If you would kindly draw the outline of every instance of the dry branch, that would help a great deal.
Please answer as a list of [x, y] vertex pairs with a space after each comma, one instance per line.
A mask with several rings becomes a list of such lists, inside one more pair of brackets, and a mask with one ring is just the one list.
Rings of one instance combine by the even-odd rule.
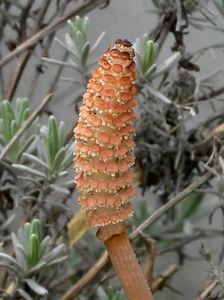
[[67, 15], [58, 19], [58, 20], [47, 26], [43, 29], [39, 31], [21, 44], [14, 50], [4, 57], [0, 62], [0, 68], [7, 64], [8, 63], [14, 58], [28, 48], [34, 45], [42, 39], [47, 36], [51, 34], [65, 25], [67, 20], [70, 19], [76, 15], [82, 15], [89, 12], [89, 11], [98, 6], [99, 6], [105, 2], [105, 0], [89, 0], [89, 1], [75, 9]]
[[152, 282], [152, 291], [154, 292], [162, 288], [163, 287], [165, 282], [178, 270], [178, 266], [176, 264], [172, 264], [174, 265], [171, 265], [163, 271], [162, 272], [162, 273], [154, 278]]
[[210, 282], [206, 288], [204, 290], [199, 296], [196, 300], [206, 300], [208, 296], [209, 296], [212, 291], [216, 286], [218, 282], [219, 281], [215, 280], [211, 282]]

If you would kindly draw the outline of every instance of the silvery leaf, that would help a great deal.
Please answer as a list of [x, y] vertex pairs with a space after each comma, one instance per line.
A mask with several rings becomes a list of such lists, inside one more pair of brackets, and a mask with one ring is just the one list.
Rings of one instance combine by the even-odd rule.
[[46, 163], [37, 157], [28, 153], [23, 153], [22, 156], [35, 163], [40, 166], [46, 168], [44, 169], [48, 170], [48, 167]]
[[11, 222], [14, 220], [15, 216], [15, 214], [12, 214], [1, 226], [0, 230], [5, 230], [9, 225], [10, 227]]
[[14, 258], [7, 254], [2, 252], [0, 252], [0, 259], [6, 260], [7, 262], [12, 264], [16, 267], [21, 271], [23, 272], [22, 268], [20, 266]]
[[21, 289], [17, 289], [17, 292], [26, 300], [33, 300], [33, 299], [28, 293]]
[[63, 187], [55, 184], [52, 184], [48, 186], [50, 187], [50, 188], [55, 191], [62, 194], [69, 195], [70, 193], [70, 191], [66, 188]]
[[32, 279], [26, 279], [24, 280], [33, 291], [37, 294], [41, 296], [43, 296], [49, 293], [48, 292], [46, 289], [47, 288], [45, 288], [37, 283], [37, 282]]
[[61, 244], [57, 246], [48, 253], [43, 259], [43, 261], [49, 262], [57, 257], [64, 251], [65, 247], [65, 245], [63, 244]]
[[40, 178], [46, 179], [46, 175], [42, 172], [38, 171], [34, 169], [21, 164], [12, 164], [12, 167], [19, 171], [25, 172], [35, 176], [42, 177]]
[[17, 260], [19, 264], [22, 269], [25, 269], [26, 263], [26, 257], [25, 252], [22, 246], [19, 242], [19, 241], [14, 233], [12, 233], [11, 236], [13, 246], [16, 256]]
[[51, 237], [47, 236], [41, 241], [40, 248], [40, 257], [41, 257], [47, 252], [49, 248], [50, 238]]
[[147, 87], [146, 87], [149, 92], [150, 93], [155, 97], [164, 102], [168, 104], [172, 103], [170, 99], [163, 94], [158, 90], [154, 88], [150, 85], [148, 83]]
[[106, 33], [107, 32], [102, 32], [92, 47], [91, 46], [90, 53], [93, 53], [97, 48], [102, 40]]
[[181, 57], [181, 53], [179, 52], [175, 52], [172, 56], [167, 59], [161, 64], [157, 66], [156, 71], [156, 72], [151, 75], [150, 78], [150, 79], [154, 79], [156, 78], [165, 72], [166, 72], [173, 68], [179, 60]]
[[53, 260], [49, 263], [48, 262], [48, 266], [50, 266], [63, 262], [68, 259], [68, 258], [67, 254], [66, 256], [61, 257], [57, 259]]
[[30, 275], [35, 273], [39, 273], [41, 269], [45, 267], [47, 264], [46, 262], [42, 262], [40, 263], [39, 263], [28, 271], [27, 274], [27, 275], [31, 276]]
[[77, 54], [76, 50], [74, 46], [74, 42], [73, 41], [68, 33], [66, 33], [65, 36], [66, 45], [71, 52], [76, 56], [77, 56]]

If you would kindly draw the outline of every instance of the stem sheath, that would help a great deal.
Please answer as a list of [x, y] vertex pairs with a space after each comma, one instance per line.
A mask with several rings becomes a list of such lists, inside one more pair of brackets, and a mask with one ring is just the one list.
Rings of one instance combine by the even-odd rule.
[[130, 300], [153, 300], [153, 298], [150, 289], [147, 284], [147, 283], [140, 266], [134, 253], [126, 232], [124, 224], [108, 225], [100, 228], [98, 232], [98, 238], [103, 241], [107, 250], [114, 268], [120, 280], [121, 281], [127, 297]]

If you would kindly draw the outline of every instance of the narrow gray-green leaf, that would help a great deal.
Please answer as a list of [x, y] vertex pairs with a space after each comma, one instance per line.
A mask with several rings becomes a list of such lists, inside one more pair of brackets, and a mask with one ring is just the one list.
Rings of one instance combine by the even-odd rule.
[[26, 279], [24, 280], [33, 291], [37, 294], [41, 296], [47, 295], [48, 293], [47, 289], [44, 287], [40, 285], [35, 281], [32, 279]]
[[13, 120], [12, 119], [10, 128], [11, 130], [11, 134], [12, 138], [16, 133], [18, 129], [17, 126], [17, 125], [15, 120]]
[[51, 237], [47, 236], [41, 241], [40, 248], [40, 257], [43, 257], [45, 254], [49, 249], [50, 242], [50, 238]]
[[39, 273], [47, 264], [47, 263], [43, 261], [44, 262], [41, 262], [36, 265], [30, 269], [27, 273], [28, 276], [32, 276], [30, 275], [37, 273], [35, 274], [39, 274]]
[[21, 127], [23, 123], [27, 120], [30, 115], [30, 110], [28, 107], [26, 108], [25, 109], [22, 113], [21, 120], [21, 125], [20, 125]]
[[154, 79], [173, 68], [177, 63], [181, 57], [181, 53], [179, 52], [175, 52], [172, 56], [165, 60], [161, 65], [157, 66], [156, 71], [154, 74], [152, 74], [150, 78], [153, 79]]
[[65, 138], [64, 131], [65, 125], [63, 121], [62, 120], [59, 124], [58, 129], [58, 138], [59, 148], [60, 148], [64, 147], [65, 143]]
[[64, 159], [61, 163], [61, 166], [60, 166], [62, 170], [64, 170], [72, 164], [73, 157], [73, 153], [72, 146], [69, 146], [69, 147], [66, 152], [65, 158]]
[[105, 31], [103, 32], [102, 32], [94, 44], [91, 48], [90, 51], [90, 53], [92, 53], [97, 49], [99, 45], [106, 33]]
[[23, 153], [22, 156], [33, 162], [42, 167], [44, 167], [47, 171], [48, 169], [48, 167], [46, 163], [37, 157], [31, 154], [27, 153]]
[[[2, 224], [1, 225], [0, 231], [1, 230], [3, 230], [8, 229], [8, 228], [11, 224], [15, 218], [16, 214], [14, 213]], [[14, 186], [7, 185], [11, 188]]]
[[[23, 251], [21, 249], [22, 246], [14, 233], [12, 233], [11, 236], [13, 246], [15, 254], [16, 254], [16, 257], [19, 264], [22, 269], [25, 269], [26, 263], [26, 256], [23, 248]], [[19, 244], [21, 247], [18, 247]]]
[[52, 167], [52, 171], [58, 171], [60, 168], [60, 166], [63, 161], [65, 157], [66, 151], [64, 147], [60, 149], [57, 153], [54, 159]]
[[90, 47], [90, 46], [89, 42], [86, 42], [81, 51], [81, 65], [84, 67], [86, 64], [88, 58]]
[[21, 289], [17, 289], [17, 292], [26, 300], [33, 300], [33, 299], [28, 293]]
[[0, 252], [0, 259], [6, 260], [7, 262], [11, 263], [15, 266], [21, 271], [23, 271], [19, 264], [18, 263], [14, 258], [7, 254], [2, 252]]
[[41, 172], [31, 168], [24, 165], [18, 164], [12, 164], [12, 167], [17, 170], [20, 171], [28, 173], [32, 175], [40, 177], [44, 179], [46, 179], [47, 178], [45, 174]]
[[22, 157], [20, 156], [24, 153], [22, 152], [25, 152], [34, 141], [36, 136], [34, 135], [30, 135], [27, 139], [23, 140], [20, 144], [18, 157]]
[[52, 266], [63, 262], [67, 260], [68, 258], [67, 254], [66, 256], [61, 257], [53, 260], [49, 263], [48, 262], [48, 266]]
[[28, 108], [28, 104], [29, 102], [27, 98], [18, 98], [16, 102], [15, 118], [17, 123], [18, 128], [20, 128], [23, 121], [23, 112]]
[[65, 248], [65, 245], [63, 244], [61, 244], [57, 246], [50, 251], [43, 259], [43, 261], [49, 262], [57, 257], [62, 254]]
[[48, 144], [50, 156], [51, 162], [51, 167], [53, 163], [53, 162], [57, 152], [58, 152], [59, 148], [58, 133], [58, 127], [57, 122], [54, 116], [50, 116], [48, 120]]
[[49, 187], [55, 191], [62, 194], [69, 195], [70, 193], [70, 191], [68, 189], [61, 186], [55, 184], [51, 184]]
[[146, 87], [149, 92], [155, 97], [164, 102], [168, 104], [172, 103], [170, 99], [159, 91], [160, 90], [155, 89], [155, 88], [148, 84]]
[[[67, 49], [68, 47], [68, 51], [69, 49], [71, 53], [76, 57], [78, 57], [78, 53], [76, 48], [75, 45], [75, 44], [71, 37], [67, 32], [65, 35], [65, 40], [67, 48], [66, 46]], [[63, 45], [62, 42], [61, 44]]]
[[11, 103], [8, 102], [10, 101], [4, 100], [2, 104], [2, 111], [3, 125], [2, 132], [4, 136], [4, 138], [8, 141], [10, 141], [12, 137], [11, 132], [11, 123], [14, 118], [15, 118], [13, 109], [12, 108]]
[[77, 31], [76, 34], [76, 41], [77, 39], [76, 47], [78, 51], [78, 56], [80, 59], [81, 62], [81, 57], [82, 49], [85, 43], [85, 39], [82, 33], [83, 32]]

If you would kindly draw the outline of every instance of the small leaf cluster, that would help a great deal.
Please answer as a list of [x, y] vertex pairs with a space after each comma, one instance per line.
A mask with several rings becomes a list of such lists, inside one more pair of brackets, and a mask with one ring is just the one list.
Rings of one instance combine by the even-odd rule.
[[66, 34], [66, 40], [67, 44], [70, 48], [79, 61], [82, 66], [85, 66], [88, 56], [90, 48], [90, 44], [88, 40], [88, 31], [89, 21], [88, 17], [81, 18], [77, 15], [74, 21], [69, 20], [68, 23], [69, 34]]
[[44, 151], [44, 158], [45, 166], [50, 174], [57, 173], [64, 170], [68, 167], [71, 162], [72, 157], [73, 153], [71, 147], [68, 147], [65, 142], [64, 126], [64, 122], [61, 121], [60, 123], [57, 122], [54, 116], [50, 116], [48, 120], [48, 126], [43, 126], [41, 129], [41, 135], [43, 143]]
[[[27, 98], [17, 98], [14, 108], [11, 103], [7, 100], [2, 101], [0, 104], [0, 149], [5, 147], [11, 140], [20, 128], [22, 128], [30, 115], [31, 114], [29, 106], [29, 102]], [[18, 162], [21, 157], [22, 153], [27, 150], [30, 145], [34, 140], [35, 136], [36, 126], [34, 125], [27, 130], [25, 135], [17, 142], [13, 146], [8, 154], [7, 159], [12, 162]]]
[[39, 280], [43, 271], [67, 259], [67, 256], [62, 256], [64, 249], [64, 244], [60, 244], [52, 248], [51, 244], [51, 240], [49, 236], [44, 236], [39, 219], [33, 219], [30, 223], [26, 223], [23, 228], [20, 228], [17, 236], [13, 233], [11, 235], [13, 248], [15, 255], [15, 257], [0, 251], [0, 260], [2, 261], [1, 266], [13, 271], [17, 278], [17, 284], [13, 292], [14, 294], [17, 293], [29, 300], [32, 298], [27, 291], [26, 286], [30, 288], [31, 292], [43, 296], [48, 293], [47, 289], [40, 284]]
[[99, 300], [126, 300], [126, 298], [123, 292], [124, 291], [113, 291], [115, 290], [111, 287], [110, 287], [106, 290], [105, 290], [100, 286], [97, 290], [97, 295]]
[[155, 61], [157, 54], [158, 45], [156, 43], [149, 39], [147, 34], [144, 34], [142, 38], [137, 38], [135, 44], [135, 48], [137, 60], [137, 69], [138, 73], [142, 79], [147, 79], [152, 72], [155, 71], [156, 66]]
[[88, 40], [89, 18], [86, 16], [82, 18], [80, 16], [76, 16], [75, 20], [73, 21], [69, 20], [68, 23], [68, 28], [69, 32], [65, 36], [66, 44], [69, 50], [73, 53], [75, 57], [77, 62], [83, 71], [84, 70], [85, 70], [87, 66], [87, 61], [90, 54], [97, 48], [103, 37], [105, 33], [103, 32], [96, 41], [94, 45], [91, 48], [90, 41]]
[[28, 153], [24, 152], [22, 156], [24, 159], [23, 163], [17, 164], [13, 164], [13, 168], [18, 171], [24, 173], [44, 182], [49, 187], [54, 190], [67, 194], [69, 194], [69, 191], [61, 186], [56, 185], [55, 181], [61, 177], [67, 175], [67, 168], [71, 165], [72, 161], [73, 153], [72, 149], [70, 145], [66, 144], [64, 130], [64, 122], [58, 122], [53, 115], [48, 118], [48, 126], [42, 126], [40, 130], [40, 137], [38, 136], [36, 141], [37, 147], [36, 153]]

